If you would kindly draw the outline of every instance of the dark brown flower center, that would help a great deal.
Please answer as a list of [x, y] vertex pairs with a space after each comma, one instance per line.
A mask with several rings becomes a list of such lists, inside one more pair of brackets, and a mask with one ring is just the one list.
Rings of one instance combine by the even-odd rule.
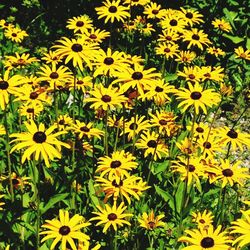
[[195, 91], [191, 93], [190, 97], [194, 100], [199, 100], [202, 96], [203, 95], [199, 92]]
[[109, 10], [110, 13], [116, 13], [117, 11], [117, 7], [115, 6], [110, 6], [108, 10]]
[[169, 36], [164, 37], [167, 39], [165, 40], [171, 41], [173, 39], [171, 38], [173, 37]]
[[194, 34], [193, 36], [192, 34], [192, 39], [195, 40], [199, 40], [200, 39], [199, 35]]
[[91, 130], [86, 126], [84, 126], [79, 129], [84, 132], [89, 132]]
[[168, 121], [164, 119], [160, 119], [162, 120], [159, 120], [159, 124], [165, 126], [163, 125], [167, 125]]
[[169, 53], [171, 50], [169, 48], [165, 48], [164, 51], [164, 52]]
[[117, 168], [121, 166], [122, 165], [120, 161], [118, 160], [114, 160], [116, 161], [112, 161], [110, 165], [111, 168]]
[[13, 178], [15, 179], [12, 179], [12, 184], [14, 185], [18, 185], [20, 183], [18, 179], [17, 178]]
[[111, 97], [108, 95], [103, 95], [101, 99], [103, 102], [110, 102], [111, 101]]
[[57, 72], [53, 72], [50, 74], [50, 78], [53, 79], [57, 79], [59, 76]]
[[75, 83], [78, 85], [82, 85], [84, 82], [81, 80], [79, 80]]
[[61, 228], [60, 226], [59, 232], [60, 234], [64, 236], [64, 235], [68, 235], [70, 232], [70, 227], [66, 226], [62, 226]]
[[233, 129], [232, 129], [227, 133], [227, 137], [228, 136], [233, 139], [236, 139], [238, 137], [238, 133]]
[[178, 23], [177, 20], [173, 19], [170, 21], [170, 25], [173, 26], [177, 26]]
[[34, 100], [35, 99], [40, 95], [36, 92], [32, 92], [31, 94], [30, 92], [30, 99]]
[[155, 222], [151, 221], [149, 222], [148, 223], [148, 227], [149, 225], [150, 229], [154, 229], [155, 227]]
[[225, 177], [229, 177], [233, 176], [233, 171], [232, 170], [228, 168], [229, 169], [224, 169], [222, 172]]
[[163, 92], [163, 88], [162, 88], [158, 86], [155, 88], [156, 93], [157, 92]]
[[98, 38], [97, 37], [95, 34], [91, 34], [89, 37], [89, 38], [94, 39]]
[[204, 129], [200, 127], [197, 127], [196, 130], [198, 133], [203, 133], [204, 131]]
[[82, 45], [77, 43], [73, 44], [71, 48], [73, 50], [71, 51], [77, 52], [81, 52], [83, 49]]
[[214, 246], [214, 242], [213, 238], [209, 237], [206, 237], [202, 239], [200, 243], [201, 247], [206, 248], [210, 248]]
[[82, 21], [77, 21], [76, 26], [78, 27], [82, 27], [84, 24], [84, 22]]
[[149, 142], [148, 140], [147, 146], [152, 148], [156, 148], [157, 144], [158, 143], [154, 140], [150, 140]]
[[113, 221], [117, 219], [117, 215], [115, 213], [111, 213], [109, 214], [108, 215], [108, 220]]
[[191, 80], [195, 79], [195, 75], [193, 74], [189, 74], [188, 76]]
[[152, 9], [152, 14], [157, 15], [159, 12], [159, 10], [155, 9], [153, 11]]
[[104, 60], [104, 64], [109, 65], [113, 64], [114, 62], [113, 58], [111, 57], [106, 57]]
[[202, 225], [203, 223], [204, 225], [205, 221], [204, 219], [200, 219], [199, 221]]
[[119, 184], [115, 181], [117, 180], [113, 180], [112, 183], [113, 186], [116, 187], [121, 187], [123, 184], [123, 182], [124, 181], [120, 180]]
[[133, 124], [130, 124], [129, 128], [132, 130], [134, 130], [138, 128], [138, 125], [135, 123], [131, 123]]
[[189, 13], [186, 13], [186, 17], [190, 19], [194, 18], [193, 17], [193, 14], [191, 12], [187, 12]]
[[16, 33], [12, 33], [12, 37], [17, 37], [17, 34]]
[[211, 76], [211, 74], [209, 73], [207, 73], [203, 75], [207, 78], [210, 78]]
[[34, 113], [34, 108], [29, 108], [25, 111], [27, 111], [27, 113]]
[[211, 144], [210, 142], [204, 142], [203, 145], [203, 147], [207, 148], [205, 149], [210, 149], [212, 145]]
[[0, 89], [2, 90], [6, 90], [9, 86], [8, 82], [3, 80], [1, 81], [0, 82]]
[[33, 141], [35, 141], [37, 143], [42, 143], [46, 141], [46, 134], [43, 132], [40, 131], [36, 132], [33, 136]]
[[195, 166], [191, 164], [189, 164], [188, 169], [189, 172], [194, 172], [195, 170]]
[[65, 124], [65, 120], [63, 119], [62, 119], [58, 122], [60, 126], [61, 125], [64, 125]]
[[132, 78], [135, 80], [139, 80], [143, 78], [143, 74], [140, 72], [135, 72], [132, 74]]

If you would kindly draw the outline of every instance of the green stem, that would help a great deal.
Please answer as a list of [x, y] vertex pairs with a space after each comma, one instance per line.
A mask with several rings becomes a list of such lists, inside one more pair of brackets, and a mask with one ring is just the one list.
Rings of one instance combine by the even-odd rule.
[[108, 110], [106, 111], [105, 120], [105, 129], [104, 142], [104, 146], [105, 154], [108, 155]]
[[117, 147], [118, 140], [119, 136], [119, 126], [117, 126], [115, 140], [114, 149], [114, 153], [116, 151]]

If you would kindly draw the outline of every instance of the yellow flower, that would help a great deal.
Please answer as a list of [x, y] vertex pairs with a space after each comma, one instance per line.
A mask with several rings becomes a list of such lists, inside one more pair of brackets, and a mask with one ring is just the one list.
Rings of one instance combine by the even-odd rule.
[[186, 63], [190, 63], [194, 60], [196, 56], [195, 52], [191, 51], [179, 51], [179, 53], [177, 53], [177, 59], [176, 57], [175, 61], [186, 64]]
[[139, 219], [138, 217], [138, 222], [140, 223], [140, 227], [142, 227], [148, 230], [153, 230], [158, 227], [164, 227], [165, 225], [166, 224], [162, 221], [161, 221], [165, 216], [163, 214], [156, 216], [155, 215], [153, 210], [151, 210], [151, 211], [148, 215], [145, 211]]
[[61, 61], [62, 63], [62, 57], [59, 55], [54, 51], [49, 50], [48, 53], [44, 53], [42, 58], [40, 58], [46, 62], [46, 64], [58, 65], [56, 64], [59, 64]]
[[250, 50], [244, 50], [242, 46], [238, 46], [240, 47], [234, 49], [235, 54], [236, 54], [235, 58], [239, 58], [247, 60], [250, 60]]
[[90, 107], [95, 109], [96, 110], [101, 107], [103, 110], [114, 109], [118, 107], [122, 108], [122, 104], [126, 102], [128, 100], [127, 99], [117, 88], [113, 88], [110, 84], [107, 89], [101, 84], [97, 85], [96, 84], [94, 89], [88, 93], [94, 97], [89, 97], [84, 99], [84, 102], [93, 102]]
[[173, 14], [169, 14], [171, 15], [164, 15], [160, 23], [162, 27], [162, 29], [169, 29], [174, 30], [174, 31], [179, 33], [183, 33], [187, 24], [187, 22], [179, 15]]
[[132, 225], [124, 218], [133, 216], [133, 214], [129, 214], [123, 213], [126, 209], [128, 207], [124, 206], [124, 205], [123, 201], [117, 208], [116, 202], [111, 208], [108, 204], [105, 204], [105, 208], [98, 206], [97, 207], [100, 212], [92, 212], [97, 216], [90, 219], [90, 221], [96, 220], [99, 221], [96, 225], [97, 226], [104, 224], [103, 233], [104, 233], [112, 226], [115, 231], [117, 231], [117, 226], [123, 226], [123, 224], [130, 225], [128, 226]]
[[198, 66], [191, 66], [185, 67], [185, 65], [183, 71], [178, 71], [177, 74], [179, 76], [184, 77], [186, 81], [196, 82], [200, 82], [200, 81], [202, 77], [202, 72], [200, 67]]
[[165, 59], [174, 58], [176, 56], [177, 56], [178, 51], [178, 47], [180, 47], [176, 44], [171, 44], [163, 42], [163, 43], [160, 44], [155, 48], [157, 56], [158, 55], [163, 55], [167, 58]]
[[190, 236], [183, 236], [178, 239], [178, 241], [182, 242], [186, 242], [190, 244], [192, 245], [182, 248], [182, 250], [205, 250], [203, 249], [210, 250], [228, 250], [230, 246], [226, 244], [231, 243], [231, 241], [228, 236], [226, 232], [221, 232], [221, 230], [222, 226], [220, 224], [215, 230], [212, 225], [211, 227], [210, 227], [206, 230], [201, 229], [197, 230], [198, 229], [189, 230], [185, 230], [185, 232]]
[[198, 227], [198, 229], [203, 230], [207, 230], [208, 228], [208, 227], [212, 226], [214, 216], [213, 216], [211, 211], [204, 210], [203, 213], [199, 212], [195, 213], [196, 212], [192, 212], [192, 221], [196, 223]]
[[144, 11], [143, 14], [147, 15], [147, 18], [151, 18], [153, 19], [157, 18], [159, 19], [163, 17], [165, 13], [163, 9], [161, 9], [161, 5], [159, 5], [156, 3], [148, 1], [150, 2], [144, 7]]
[[214, 28], [227, 32], [229, 32], [233, 29], [232, 28], [229, 22], [225, 21], [224, 19], [220, 19], [216, 18], [213, 22], [212, 20], [212, 26], [213, 24]]
[[122, 5], [120, 5], [120, 0], [111, 0], [113, 1], [106, 0], [106, 2], [103, 2], [104, 6], [94, 8], [97, 11], [98, 19], [105, 18], [104, 23], [106, 23], [109, 21], [113, 24], [115, 20], [124, 22], [129, 16], [130, 18], [129, 9], [129, 8]]
[[185, 9], [182, 7], [181, 6], [181, 11], [180, 15], [191, 27], [195, 24], [197, 24], [204, 23], [203, 19], [200, 18], [203, 18], [203, 15], [199, 13], [199, 12], [192, 9]]
[[61, 158], [61, 145], [67, 148], [71, 147], [69, 145], [60, 141], [55, 137], [66, 133], [66, 131], [57, 132], [53, 134], [52, 133], [56, 128], [56, 126], [52, 126], [46, 130], [44, 124], [40, 123], [38, 127], [32, 119], [30, 122], [24, 122], [28, 132], [15, 133], [10, 135], [10, 137], [16, 137], [16, 139], [12, 140], [11, 143], [18, 142], [11, 150], [11, 153], [15, 151], [15, 150], [19, 150], [23, 148], [26, 148], [22, 156], [21, 162], [24, 163], [25, 160], [30, 160], [31, 155], [33, 154], [36, 161], [41, 157], [45, 162], [46, 166], [50, 166], [49, 160], [54, 160], [54, 158]]
[[163, 31], [162, 29], [162, 34], [160, 34], [158, 39], [156, 40], [159, 42], [163, 42], [171, 44], [175, 44], [180, 38], [180, 35], [175, 30], [171, 29], [164, 29]]
[[6, 133], [5, 127], [1, 124], [0, 125], [0, 135], [5, 135]]
[[92, 43], [98, 43], [98, 44], [103, 42], [107, 37], [110, 37], [110, 32], [106, 31], [107, 30], [103, 30], [92, 28], [91, 29], [85, 30], [83, 34], [80, 36], [84, 41]]
[[214, 46], [207, 48], [207, 52], [212, 55], [215, 55], [216, 57], [223, 56], [226, 54], [222, 49], [214, 47]]
[[[2, 205], [6, 204], [4, 203], [6, 202], [0, 202], [0, 211], [3, 210]], [[4, 197], [4, 195], [0, 195], [0, 199]]]
[[47, 235], [40, 241], [43, 242], [50, 239], [55, 238], [53, 242], [50, 247], [51, 250], [53, 250], [60, 241], [61, 241], [61, 248], [62, 250], [66, 250], [66, 244], [68, 243], [73, 250], [77, 250], [76, 243], [75, 245], [74, 239], [76, 239], [82, 242], [83, 241], [87, 241], [90, 239], [89, 236], [84, 233], [83, 233], [79, 230], [90, 225], [90, 223], [88, 222], [84, 222], [84, 219], [82, 215], [76, 214], [71, 218], [69, 216], [69, 212], [60, 209], [59, 212], [59, 219], [45, 220], [46, 223], [41, 226], [41, 227], [47, 229], [39, 234], [42, 235]]
[[211, 107], [218, 104], [219, 103], [221, 98], [219, 94], [214, 91], [214, 89], [209, 89], [203, 90], [203, 87], [197, 83], [194, 84], [194, 86], [190, 83], [188, 83], [189, 89], [182, 88], [182, 87], [176, 92], [177, 98], [178, 99], [184, 99], [178, 106], [178, 108], [183, 106], [182, 111], [183, 112], [185, 112], [190, 106], [194, 106], [195, 112], [197, 114], [199, 114], [199, 110], [202, 109], [202, 111], [207, 115], [207, 111], [206, 106]]
[[14, 42], [19, 43], [23, 41], [24, 37], [28, 36], [28, 33], [27, 35], [26, 31], [19, 29], [21, 28], [16, 27], [14, 28], [10, 27], [5, 30], [4, 34], [6, 37], [7, 38]]
[[92, 22], [94, 22], [86, 15], [80, 15], [82, 16], [74, 17], [72, 18], [67, 20], [68, 25], [66, 27], [71, 30], [74, 30], [74, 33], [78, 32], [83, 33], [88, 30], [88, 29], [93, 28]]
[[190, 30], [184, 30], [183, 33], [183, 39], [184, 43], [186, 41], [189, 43], [187, 47], [188, 49], [192, 47], [192, 46], [196, 46], [201, 50], [205, 49], [202, 47], [207, 46], [212, 43], [211, 42], [207, 37], [208, 35], [203, 32], [202, 30], [198, 30], [197, 28], [193, 28]]

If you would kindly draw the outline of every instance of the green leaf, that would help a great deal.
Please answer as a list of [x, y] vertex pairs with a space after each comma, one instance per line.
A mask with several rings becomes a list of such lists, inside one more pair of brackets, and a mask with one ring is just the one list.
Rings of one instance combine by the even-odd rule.
[[178, 186], [177, 191], [175, 195], [176, 209], [176, 211], [180, 214], [181, 209], [182, 207], [182, 203], [184, 192], [185, 183], [184, 182], [180, 182], [180, 184]]
[[247, 38], [246, 47], [249, 51], [250, 49], [250, 38]]
[[57, 203], [65, 199], [69, 194], [68, 193], [64, 193], [62, 194], [58, 194], [52, 197], [44, 207], [39, 210], [41, 210], [41, 214], [44, 214], [47, 210], [51, 208]]
[[167, 201], [169, 205], [174, 211], [174, 200], [173, 196], [172, 196], [166, 191], [165, 191], [156, 185], [154, 184], [155, 189], [157, 194], [161, 196], [166, 203]]
[[230, 11], [226, 8], [224, 8], [223, 11], [230, 23], [233, 28], [236, 29], [235, 25], [234, 24], [234, 19], [237, 17], [238, 13], [236, 12]]
[[98, 206], [100, 205], [98, 197], [97, 198], [94, 186], [94, 183], [92, 179], [90, 179], [88, 185], [89, 192], [89, 196], [94, 205], [94, 206]]
[[229, 39], [234, 43], [237, 44], [244, 41], [244, 38], [236, 36], [229, 35], [227, 34], [223, 34], [223, 36]]
[[165, 79], [167, 82], [170, 81], [176, 80], [178, 78], [177, 74], [167, 74], [165, 77]]

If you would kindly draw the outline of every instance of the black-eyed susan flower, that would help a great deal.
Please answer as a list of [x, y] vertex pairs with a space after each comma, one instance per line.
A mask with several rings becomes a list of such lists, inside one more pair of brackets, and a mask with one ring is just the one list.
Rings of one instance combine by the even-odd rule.
[[138, 222], [141, 224], [139, 226], [148, 230], [154, 230], [156, 228], [160, 227], [164, 227], [165, 225], [165, 224], [162, 220], [165, 216], [166, 215], [162, 214], [155, 216], [154, 212], [152, 209], [151, 211], [148, 215], [146, 212], [143, 213], [141, 217], [138, 218]]
[[53, 124], [59, 127], [57, 128], [61, 131], [67, 131], [72, 129], [73, 123], [73, 119], [67, 114], [63, 115], [59, 115], [57, 119], [57, 120], [58, 121]]
[[199, 24], [204, 22], [202, 18], [203, 18], [203, 15], [198, 12], [198, 11], [191, 9], [186, 9], [182, 7], [179, 9], [181, 9], [180, 16], [187, 22], [190, 27], [191, 27], [195, 24]]
[[222, 82], [224, 77], [224, 68], [223, 68], [219, 66], [215, 67], [207, 66], [202, 66], [201, 69], [201, 75], [202, 81], [209, 80], [217, 82]]
[[236, 220], [231, 223], [232, 225], [230, 229], [233, 230], [229, 233], [233, 234], [237, 234], [236, 235], [232, 244], [232, 245], [236, 245], [236, 244], [241, 248], [242, 248], [249, 245], [250, 243], [250, 217], [249, 210], [245, 211], [241, 211], [243, 215], [243, 217]]
[[177, 97], [177, 99], [183, 99], [183, 100], [178, 106], [178, 107], [182, 107], [182, 112], [184, 112], [191, 106], [193, 106], [196, 114], [200, 114], [199, 113], [200, 108], [206, 115], [207, 111], [206, 106], [211, 107], [218, 104], [219, 103], [221, 99], [220, 94], [216, 93], [214, 89], [209, 89], [203, 90], [203, 87], [197, 83], [194, 84], [194, 86], [190, 83], [188, 83], [188, 85], [189, 89], [183, 88], [182, 87], [178, 89], [176, 93]]
[[128, 63], [132, 66], [134, 66], [136, 64], [144, 64], [145, 60], [145, 58], [144, 60], [141, 56], [135, 55], [131, 55], [127, 53], [124, 53], [123, 55], [126, 59]]
[[120, 0], [111, 0], [113, 1], [106, 0], [106, 2], [103, 2], [104, 5], [100, 7], [96, 7], [95, 10], [97, 11], [98, 19], [105, 18], [104, 23], [108, 23], [109, 21], [112, 23], [114, 23], [114, 21], [120, 21], [124, 22], [130, 16], [128, 7], [122, 5]]
[[56, 245], [60, 242], [61, 242], [61, 248], [62, 250], [66, 250], [67, 249], [66, 244], [67, 246], [67, 242], [73, 250], [77, 250], [77, 246], [74, 240], [83, 241], [87, 241], [91, 238], [80, 230], [90, 225], [90, 223], [85, 221], [84, 217], [78, 214], [76, 214], [72, 217], [70, 219], [69, 212], [61, 209], [59, 211], [59, 218], [55, 218], [51, 220], [45, 220], [46, 223], [40, 226], [46, 230], [41, 232], [40, 231], [40, 235], [45, 235], [41, 241], [42, 242], [46, 241], [50, 239], [54, 239], [50, 247], [51, 250], [55, 249]]
[[177, 31], [176, 31], [172, 29], [164, 29], [163, 31], [162, 29], [162, 34], [159, 34], [159, 38], [156, 40], [159, 42], [163, 42], [171, 44], [176, 44], [176, 43], [180, 38], [180, 36]]
[[170, 29], [176, 31], [174, 32], [182, 33], [185, 29], [186, 24], [187, 26], [187, 22], [179, 15], [175, 13], [173, 14], [165, 15], [162, 19], [160, 23], [162, 27], [162, 29]]
[[238, 46], [240, 47], [234, 49], [234, 53], [236, 54], [235, 58], [239, 58], [247, 60], [250, 60], [250, 50], [246, 49], [248, 50], [244, 50], [242, 46]]
[[6, 133], [5, 127], [1, 124], [0, 125], [0, 135], [5, 135]]
[[127, 91], [130, 88], [134, 88], [136, 87], [139, 93], [139, 94], [143, 96], [145, 87], [150, 86], [153, 84], [160, 78], [161, 74], [157, 72], [155, 68], [144, 69], [144, 66], [135, 63], [134, 68], [130, 68], [127, 70], [121, 73], [117, 73], [118, 80], [117, 78], [112, 84], [118, 83], [122, 83], [121, 84], [120, 90], [123, 92]]
[[[210, 130], [210, 129], [208, 124], [201, 122], [199, 123], [194, 123], [193, 128], [193, 137], [196, 139], [202, 136], [205, 138], [207, 138], [208, 134], [209, 133], [209, 135], [213, 135], [215, 133], [213, 128]], [[192, 130], [192, 125], [188, 125], [187, 128], [187, 130], [191, 132]], [[210, 131], [210, 132], [208, 131], [211, 130]]]
[[226, 54], [222, 49], [214, 47], [213, 45], [212, 47], [208, 47], [207, 49], [207, 53], [208, 53], [215, 56], [215, 57], [224, 56]]
[[147, 15], [147, 18], [150, 19], [150, 18], [153, 19], [157, 18], [160, 19], [164, 16], [165, 12], [164, 9], [161, 9], [161, 5], [154, 2], [149, 2], [144, 8], [144, 10], [143, 14]]
[[113, 196], [113, 201], [116, 202], [118, 198], [120, 198], [125, 197], [125, 198], [130, 205], [131, 203], [131, 197], [138, 199], [136, 200], [140, 200], [140, 198], [139, 194], [151, 187], [147, 186], [143, 186], [145, 187], [139, 186], [137, 185], [141, 178], [133, 175], [129, 175], [122, 178], [116, 176], [112, 176], [111, 179], [107, 179], [102, 177], [98, 177], [98, 175], [95, 179], [96, 183], [96, 187], [100, 188], [100, 191], [104, 192], [105, 194], [104, 202], [106, 203], [109, 198]]
[[48, 53], [44, 53], [42, 58], [40, 58], [44, 61], [45, 61], [46, 64], [50, 64], [54, 65], [52, 64], [56, 65], [62, 62], [62, 57], [55, 52], [56, 51], [49, 50]]
[[133, 6], [139, 6], [137, 5], [145, 6], [148, 2], [149, 4], [149, 0], [123, 0], [124, 4], [127, 4]]
[[201, 67], [197, 66], [187, 66], [189, 67], [184, 66], [184, 69], [182, 71], [178, 71], [177, 74], [178, 76], [183, 77], [184, 77], [186, 81], [196, 82], [200, 82], [202, 77], [202, 74]]
[[156, 54], [158, 55], [162, 55], [166, 57], [166, 59], [173, 58], [176, 56], [177, 56], [179, 46], [176, 44], [171, 44], [163, 42], [164, 43], [157, 44], [159, 45], [155, 47]]
[[183, 31], [183, 35], [182, 37], [184, 42], [188, 42], [188, 46], [187, 47], [188, 49], [192, 47], [192, 46], [196, 46], [197, 47], [201, 50], [203, 50], [205, 46], [207, 46], [212, 43], [211, 42], [208, 38], [208, 35], [203, 32], [203, 30], [198, 30], [197, 28], [193, 28], [190, 30], [185, 30]]
[[[148, 120], [145, 119], [145, 116], [138, 117], [140, 116], [137, 115], [132, 117], [128, 120], [125, 120], [125, 128], [124, 133], [127, 134], [128, 140], [134, 139], [142, 132], [149, 129], [150, 125]], [[122, 133], [123, 135], [123, 132]]]
[[220, 224], [216, 229], [212, 226], [210, 227], [206, 230], [201, 229], [185, 230], [185, 233], [190, 236], [183, 236], [178, 239], [179, 242], [185, 242], [191, 244], [188, 246], [181, 249], [185, 250], [205, 250], [203, 249], [210, 250], [227, 250], [231, 247], [228, 244], [232, 243], [227, 234], [227, 232], [221, 232], [221, 230], [222, 226]]
[[190, 186], [194, 184], [195, 185], [196, 185], [199, 189], [201, 185], [200, 182], [200, 178], [204, 176], [203, 166], [200, 161], [199, 157], [192, 156], [188, 158], [182, 157], [178, 157], [178, 160], [174, 161], [173, 160], [172, 166], [173, 172], [176, 172], [180, 174], [180, 179], [183, 181], [187, 181], [187, 185]]
[[107, 173], [109, 179], [110, 179], [114, 176], [118, 176], [118, 177], [122, 178], [125, 176], [129, 176], [129, 171], [130, 171], [137, 168], [138, 164], [135, 160], [137, 159], [130, 153], [127, 153], [123, 150], [119, 151], [116, 151], [112, 153], [111, 157], [108, 156], [100, 157], [98, 161], [96, 173], [100, 173], [100, 177], [104, 177]]
[[231, 164], [229, 160], [228, 159], [224, 160], [221, 159], [221, 164], [216, 166], [212, 169], [213, 168], [210, 168], [210, 172], [214, 173], [216, 175], [211, 181], [210, 179], [210, 183], [212, 183], [219, 180], [221, 183], [222, 188], [224, 188], [228, 183], [231, 187], [232, 186], [237, 183], [241, 186], [243, 186], [246, 180], [250, 178], [250, 174], [249, 176], [248, 171], [249, 169], [246, 167], [240, 167], [241, 161], [237, 161], [237, 162]]
[[38, 59], [34, 57], [30, 57], [30, 54], [26, 53], [20, 54], [16, 52], [15, 51], [15, 56], [5, 56], [6, 60], [4, 61], [4, 65], [7, 70], [11, 70], [15, 68], [22, 68], [26, 66], [31, 64], [31, 63], [39, 61]]
[[106, 203], [104, 208], [97, 206], [99, 212], [93, 212], [93, 214], [98, 215], [90, 219], [90, 221], [98, 220], [97, 221], [96, 226], [98, 226], [104, 224], [103, 230], [103, 234], [104, 233], [112, 226], [115, 231], [117, 231], [117, 226], [122, 226], [125, 224], [130, 226], [131, 224], [126, 219], [126, 217], [131, 217], [134, 215], [132, 214], [124, 213], [127, 207], [125, 205], [124, 207], [124, 202], [123, 202], [117, 207], [116, 203], [111, 207], [107, 204]]
[[20, 106], [19, 111], [20, 116], [24, 116], [28, 119], [35, 119], [43, 110], [43, 105], [40, 103], [30, 103], [28, 104], [24, 104]]
[[27, 75], [29, 76], [21, 76], [22, 78], [22, 82], [24, 83], [23, 86], [28, 85], [32, 87], [34, 89], [39, 87], [40, 81], [38, 77], [31, 74]]
[[67, 24], [66, 28], [67, 28], [74, 31], [74, 33], [78, 32], [83, 33], [89, 29], [93, 28], [93, 21], [89, 18], [90, 17], [86, 15], [82, 15], [80, 16], [71, 18], [67, 20]]
[[232, 128], [230, 130], [230, 128], [226, 126], [222, 126], [224, 127], [218, 128], [218, 134], [217, 134], [220, 139], [220, 144], [221, 142], [222, 146], [226, 146], [230, 143], [231, 143], [232, 149], [235, 150], [240, 149], [241, 151], [245, 150], [243, 149], [243, 145], [250, 147], [250, 135], [246, 133], [241, 132], [240, 129]]
[[78, 91], [79, 89], [82, 93], [86, 93], [86, 91], [91, 89], [93, 86], [93, 79], [92, 77], [87, 75], [88, 76], [83, 76], [77, 77], [76, 81], [74, 84], [74, 80], [70, 80], [72, 81], [66, 83], [67, 89], [68, 87], [71, 91], [74, 87], [75, 86]]
[[79, 139], [86, 138], [91, 139], [89, 138], [96, 137], [100, 139], [102, 135], [103, 137], [104, 132], [101, 130], [93, 127], [93, 123], [91, 122], [87, 123], [76, 120], [76, 124], [72, 127], [75, 133], [78, 135]]
[[101, 107], [103, 110], [107, 110], [114, 109], [118, 107], [122, 108], [122, 104], [126, 102], [128, 100], [127, 99], [118, 88], [115, 88], [110, 85], [106, 88], [101, 84], [97, 85], [96, 84], [94, 90], [90, 91], [89, 90], [89, 94], [94, 97], [88, 97], [84, 99], [84, 102], [93, 102], [90, 107], [95, 109], [96, 110]]
[[97, 44], [93, 43], [87, 43], [83, 41], [85, 40], [79, 39], [69, 39], [66, 37], [64, 37], [59, 40], [58, 40], [56, 45], [52, 47], [56, 49], [56, 54], [61, 57], [65, 57], [65, 61], [66, 65], [70, 60], [71, 62], [72, 60], [74, 68], [78, 66], [83, 72], [83, 67], [85, 63], [90, 69], [92, 69], [92, 65], [91, 60], [93, 58], [93, 54], [95, 54], [98, 48]]
[[10, 22], [6, 21], [8, 20], [2, 19], [0, 21], [0, 28], [4, 29], [8, 29], [9, 27], [9, 29], [14, 28], [14, 25]]
[[7, 70], [1, 78], [0, 76], [0, 106], [2, 110], [5, 110], [6, 107], [9, 102], [9, 95], [12, 94], [17, 94], [19, 90], [19, 87], [23, 82], [21, 77], [17, 75], [11, 76], [10, 75], [10, 71]]
[[84, 41], [92, 43], [98, 43], [98, 44], [103, 42], [107, 37], [110, 37], [110, 32], [106, 31], [107, 30], [103, 30], [92, 28], [87, 30], [83, 33], [81, 37]]
[[195, 52], [191, 51], [179, 51], [179, 53], [177, 53], [175, 60], [176, 61], [180, 63], [187, 64], [191, 63], [196, 57], [196, 56]]
[[122, 128], [123, 126], [123, 117], [119, 118], [115, 115], [111, 115], [113, 116], [109, 116], [108, 119], [108, 125], [109, 127]]
[[185, 137], [184, 139], [179, 142], [176, 142], [176, 145], [177, 147], [182, 153], [186, 155], [190, 155], [197, 151], [197, 148], [190, 139], [191, 138]]
[[29, 36], [28, 35], [26, 32], [26, 31], [19, 29], [21, 28], [16, 27], [12, 28], [12, 27], [5, 29], [4, 33], [5, 37], [9, 39], [14, 42], [19, 43], [21, 43], [25, 37]]
[[149, 113], [149, 114], [152, 118], [150, 120], [151, 126], [154, 127], [158, 127], [160, 133], [166, 134], [169, 136], [173, 135], [178, 129], [179, 127], [175, 122], [176, 116], [174, 116], [173, 112], [161, 111], [159, 112], [157, 109], [156, 114]]
[[[6, 203], [4, 202], [0, 202], [0, 211], [3, 210], [2, 206]], [[4, 197], [4, 195], [0, 195], [0, 199]]]
[[40, 123], [38, 127], [32, 119], [30, 122], [24, 122], [25, 127], [26, 125], [27, 132], [15, 133], [11, 134], [10, 137], [16, 137], [16, 139], [12, 140], [11, 143], [18, 142], [11, 150], [11, 153], [16, 150], [25, 149], [23, 153], [21, 160], [23, 164], [26, 160], [30, 160], [32, 154], [35, 160], [39, 160], [39, 158], [44, 160], [47, 167], [51, 166], [49, 160], [54, 160], [54, 158], [61, 158], [61, 148], [62, 146], [67, 148], [71, 147], [69, 145], [63, 142], [59, 141], [56, 137], [66, 133], [66, 131], [62, 131], [51, 134], [57, 127], [53, 125], [46, 130], [44, 124]]
[[71, 81], [73, 80], [72, 74], [67, 67], [66, 67], [62, 65], [58, 68], [57, 69], [55, 64], [51, 64], [53, 65], [50, 67], [47, 65], [45, 65], [39, 69], [42, 70], [37, 73], [40, 75], [40, 81], [46, 81], [50, 83], [50, 88], [55, 88], [62, 87], [66, 82]]
[[93, 76], [96, 77], [99, 75], [105, 75], [113, 77], [117, 75], [116, 73], [118, 72], [125, 71], [128, 67], [128, 65], [127, 61], [124, 57], [122, 52], [116, 51], [112, 52], [110, 48], [108, 48], [106, 53], [103, 49], [98, 50], [98, 53], [96, 53], [93, 64], [95, 66], [95, 70]]
[[204, 210], [201, 214], [201, 212], [192, 212], [192, 222], [196, 223], [198, 228], [202, 230], [207, 230], [208, 228], [208, 227], [212, 226], [214, 216], [213, 215], [211, 211]]
[[216, 19], [212, 21], [212, 24], [214, 27], [215, 28], [222, 31], [229, 32], [233, 29], [232, 28], [229, 22], [228, 22], [223, 19], [214, 18]]
[[[15, 189], [19, 189], [19, 188], [23, 189], [25, 185], [30, 185], [30, 184], [29, 180], [32, 178], [28, 177], [22, 177], [18, 175], [14, 172], [12, 172], [11, 175], [11, 180], [12, 184]], [[0, 178], [0, 180], [4, 181], [5, 180], [9, 180], [9, 176], [4, 176]]]
[[139, 149], [143, 149], [144, 151], [144, 157], [150, 156], [155, 160], [160, 159], [168, 154], [168, 149], [166, 145], [159, 139], [159, 135], [155, 132], [154, 131], [150, 132], [151, 131], [145, 131], [140, 137], [140, 139], [136, 142], [135, 146]]

